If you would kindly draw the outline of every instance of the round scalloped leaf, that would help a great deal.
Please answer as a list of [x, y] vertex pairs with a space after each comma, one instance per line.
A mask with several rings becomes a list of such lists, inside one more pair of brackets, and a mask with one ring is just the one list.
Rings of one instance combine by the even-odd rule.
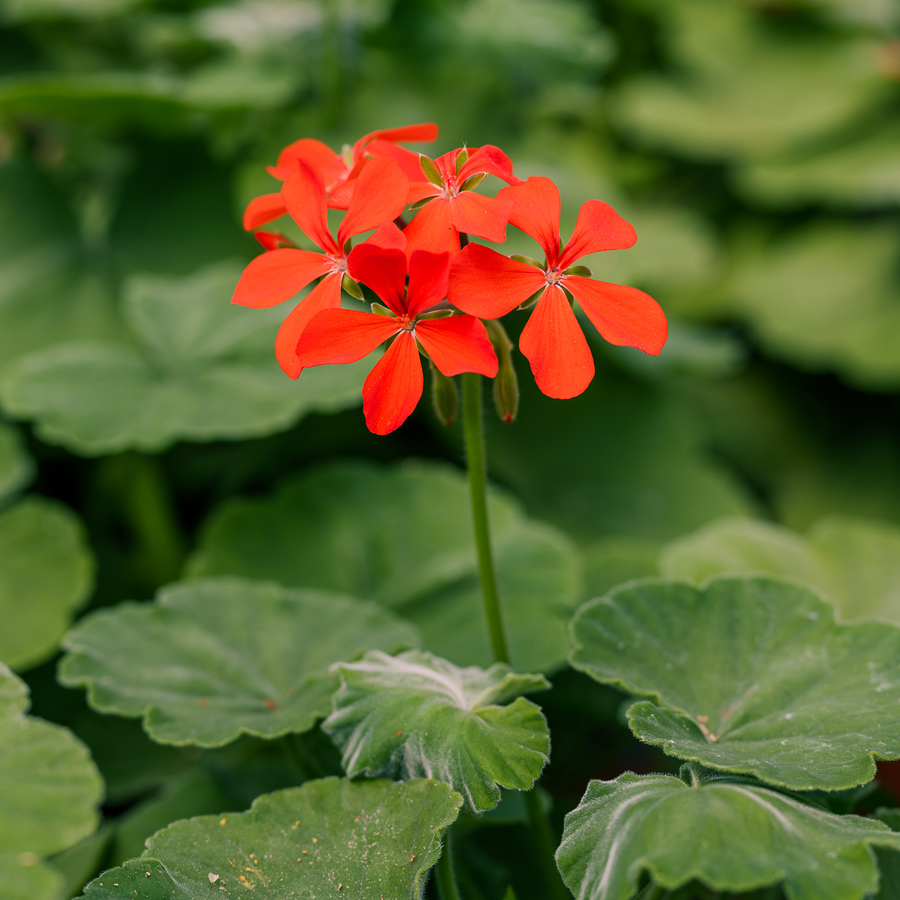
[[900, 758], [900, 629], [881, 623], [835, 624], [833, 607], [811, 589], [795, 583], [764, 577], [717, 577], [699, 588], [687, 581], [655, 579], [628, 585], [582, 607], [573, 621], [572, 665], [599, 680], [654, 699], [634, 704], [628, 712], [630, 728], [643, 740], [660, 745], [667, 754], [719, 769], [752, 774], [768, 782], [794, 789], [841, 790], [868, 782], [875, 776], [875, 760]]
[[551, 687], [543, 676], [514, 674], [508, 665], [496, 664], [486, 671], [477, 667], [461, 668], [428, 653], [410, 651], [394, 657], [373, 650], [359, 662], [335, 666], [341, 674], [341, 686], [333, 700], [334, 710], [322, 726], [342, 752], [344, 767], [350, 777], [361, 774], [406, 779], [429, 777], [444, 781], [463, 796], [467, 808], [478, 813], [495, 807], [500, 799], [500, 787], [529, 791], [549, 758], [550, 742], [546, 721], [538, 707], [520, 695]]
[[346, 366], [321, 367], [306, 371], [296, 383], [282, 373], [275, 359], [273, 345], [277, 328], [288, 309], [248, 310], [229, 303], [241, 267], [231, 262], [213, 265], [184, 278], [134, 276], [125, 286], [124, 311], [137, 345], [72, 343], [56, 346], [18, 360], [7, 371], [1, 386], [4, 403], [13, 415], [34, 420], [40, 437], [86, 455], [99, 455], [131, 448], [155, 452], [178, 440], [239, 439], [284, 430], [310, 411], [334, 412], [360, 403], [362, 381], [372, 365], [372, 359]]
[[3, 896], [12, 900], [56, 900], [62, 881], [59, 875], [41, 863], [42, 858], [71, 846], [94, 830], [98, 821], [97, 808], [103, 796], [102, 780], [86, 748], [68, 729], [25, 715], [29, 705], [27, 686], [0, 663], [0, 782], [3, 786], [3, 801], [0, 806], [0, 880], [3, 886]]
[[[382, 603], [414, 622], [422, 632], [425, 647], [457, 664], [489, 664], [492, 658], [484, 616], [473, 537], [468, 483], [463, 473], [442, 465], [414, 463], [390, 469], [363, 463], [342, 463], [324, 467], [289, 481], [271, 499], [228, 501], [208, 521], [200, 547], [187, 569], [193, 576], [232, 573], [253, 578], [273, 578], [284, 584], [338, 590]], [[545, 670], [561, 665], [567, 648], [566, 623], [582, 594], [581, 561], [576, 547], [565, 535], [550, 526], [527, 519], [509, 498], [493, 492], [489, 501], [492, 536], [502, 603], [514, 662], [519, 670]]]
[[80, 521], [67, 507], [38, 497], [28, 497], [0, 514], [0, 622], [0, 660], [17, 669], [27, 668], [43, 661], [55, 652], [63, 635], [71, 623], [73, 614], [87, 598], [93, 586], [93, 559], [87, 546]]
[[338, 678], [327, 671], [333, 662], [357, 657], [368, 648], [395, 650], [418, 643], [416, 629], [382, 608], [328, 592], [289, 590], [272, 583], [252, 583], [233, 577], [172, 585], [160, 591], [154, 604], [124, 604], [86, 616], [66, 637], [63, 645], [69, 652], [60, 665], [59, 681], [68, 686], [87, 686], [90, 705], [102, 712], [144, 718], [144, 727], [154, 740], [163, 743], [220, 747], [243, 734], [269, 738], [307, 730], [328, 713]]
[[866, 617], [876, 617], [900, 624], [900, 528], [892, 524], [840, 516], [829, 516], [816, 522], [805, 538], [780, 525], [749, 519], [731, 518], [719, 520], [691, 535], [667, 545], [660, 554], [660, 573], [672, 577], [687, 577], [700, 582], [711, 576], [725, 572], [742, 573], [757, 572], [796, 578], [821, 589], [837, 606], [841, 618], [845, 621]]
[[33, 474], [34, 468], [31, 459], [23, 447], [22, 442], [16, 430], [0, 422], [0, 502], [17, 491], [30, 481]]
[[388, 781], [360, 782], [329, 778], [259, 797], [248, 812], [195, 818], [174, 823], [150, 838], [144, 856], [106, 872], [86, 887], [83, 897], [93, 900], [117, 900], [137, 894], [143, 900], [194, 900], [199, 897], [257, 893], [269, 900], [339, 897], [343, 900], [421, 899], [425, 876], [440, 854], [440, 835], [457, 817], [462, 799], [442, 783], [426, 780], [396, 784]]
[[648, 872], [660, 887], [673, 889], [697, 878], [717, 891], [740, 893], [780, 882], [789, 900], [859, 900], [877, 888], [878, 873], [871, 847], [900, 848], [900, 836], [874, 820], [853, 816], [837, 816], [759, 785], [733, 780], [686, 781], [667, 775], [638, 776], [627, 772], [612, 782], [592, 781], [579, 806], [567, 816], [557, 862], [565, 883], [580, 900], [628, 900], [635, 895], [641, 873]]

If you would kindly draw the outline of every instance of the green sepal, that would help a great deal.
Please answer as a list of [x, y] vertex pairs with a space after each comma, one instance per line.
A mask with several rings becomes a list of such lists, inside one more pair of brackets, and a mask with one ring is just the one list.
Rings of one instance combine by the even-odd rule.
[[385, 306], [374, 301], [371, 305], [372, 314], [383, 316], [396, 317], [395, 313]]
[[440, 187], [444, 186], [443, 178], [440, 173], [433, 160], [421, 153], [419, 159], [422, 170], [427, 180], [436, 186]]
[[362, 291], [357, 282], [352, 279], [346, 272], [342, 277], [341, 286], [346, 293], [355, 299], [360, 301], [364, 301], [364, 296]]
[[476, 173], [465, 180], [458, 188], [459, 192], [468, 191], [472, 190], [476, 187], [487, 177], [487, 173]]
[[409, 208], [410, 211], [416, 211], [422, 208], [437, 198], [433, 196], [429, 196], [421, 199], [410, 205]]
[[466, 148], [462, 148], [457, 155], [455, 160], [456, 174], [458, 175], [468, 159], [468, 153]]
[[531, 265], [540, 269], [546, 271], [546, 263], [542, 264], [530, 257], [520, 254], [512, 254], [509, 258], [513, 260]]
[[441, 309], [421, 314], [416, 317], [417, 320], [438, 319], [443, 319], [451, 317], [454, 313], [454, 309]]
[[585, 266], [576, 265], [568, 268], [562, 273], [565, 275], [571, 275], [585, 277], [593, 277], [593, 273], [591, 269]]
[[542, 296], [546, 288], [542, 287], [519, 305], [518, 309], [523, 310], [527, 310], [536, 304]]
[[435, 415], [442, 424], [446, 426], [452, 425], [458, 413], [459, 401], [459, 396], [455, 381], [441, 372], [432, 362], [431, 366], [432, 380], [432, 398]]

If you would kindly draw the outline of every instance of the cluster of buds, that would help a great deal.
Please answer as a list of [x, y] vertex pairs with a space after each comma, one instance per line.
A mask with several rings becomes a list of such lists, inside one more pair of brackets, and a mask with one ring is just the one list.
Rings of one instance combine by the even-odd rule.
[[[470, 371], [494, 379], [494, 399], [500, 417], [509, 423], [516, 416], [518, 393], [510, 340], [498, 319], [515, 309], [534, 308], [518, 342], [541, 392], [554, 398], [571, 398], [585, 391], [595, 372], [592, 355], [572, 307], [576, 303], [606, 341], [658, 355], [667, 337], [667, 321], [657, 302], [639, 289], [598, 281], [577, 260], [595, 252], [631, 247], [636, 239], [634, 229], [601, 200], [589, 200], [582, 206], [572, 236], [564, 246], [560, 237], [560, 194], [553, 182], [545, 177], [518, 178], [507, 155], [495, 146], [455, 150], [433, 159], [404, 148], [401, 143], [437, 140], [437, 126], [424, 124], [369, 133], [339, 155], [317, 140], [302, 139], [285, 148], [269, 172], [284, 183], [280, 191], [253, 199], [243, 220], [265, 250], [242, 273], [232, 302], [261, 309], [287, 301], [318, 278], [318, 282], [285, 319], [275, 339], [276, 356], [286, 375], [297, 379], [304, 367], [355, 362], [385, 343], [386, 351], [367, 377], [362, 392], [368, 429], [383, 435], [397, 429], [414, 410], [423, 392], [422, 356], [433, 368], [435, 409], [442, 422], [452, 421], [457, 407], [454, 375]], [[544, 252], [544, 262], [518, 255], [505, 256], [469, 238], [504, 242], [508, 223], [532, 237]], [[301, 249], [286, 236], [263, 227], [287, 213], [321, 253]], [[342, 291], [362, 301], [361, 282], [379, 298], [369, 312], [341, 308]], [[507, 184], [494, 198], [474, 191], [488, 175]], [[335, 237], [328, 226], [328, 209], [345, 210]], [[370, 236], [353, 247], [352, 239], [368, 232]]]

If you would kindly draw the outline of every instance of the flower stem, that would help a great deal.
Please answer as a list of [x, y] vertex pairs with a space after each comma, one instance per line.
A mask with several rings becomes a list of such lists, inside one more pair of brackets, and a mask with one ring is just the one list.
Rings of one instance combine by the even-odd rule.
[[530, 827], [537, 851], [537, 859], [546, 883], [549, 888], [551, 900], [571, 900], [571, 895], [563, 883], [555, 863], [555, 842], [547, 818], [541, 805], [536, 786], [523, 794]]
[[503, 622], [491, 549], [486, 496], [486, 469], [482, 423], [482, 393], [481, 376], [475, 373], [463, 373], [462, 378], [464, 431], [475, 537], [484, 602], [494, 661], [509, 664], [510, 658]]
[[441, 900], [460, 900], [453, 867], [451, 835], [451, 829], [448, 829], [445, 836], [443, 849], [435, 870], [439, 893]]

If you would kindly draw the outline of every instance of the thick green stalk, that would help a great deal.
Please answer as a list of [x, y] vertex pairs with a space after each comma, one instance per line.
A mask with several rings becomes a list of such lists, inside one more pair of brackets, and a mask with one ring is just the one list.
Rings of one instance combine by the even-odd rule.
[[461, 900], [457, 887], [453, 868], [451, 834], [452, 830], [448, 829], [445, 836], [444, 845], [441, 856], [438, 861], [435, 872], [441, 900]]
[[482, 423], [482, 395], [481, 376], [475, 373], [464, 373], [462, 377], [463, 389], [463, 412], [466, 452], [475, 537], [484, 602], [494, 661], [510, 664], [510, 659], [499, 599], [491, 549], [486, 496], [486, 469]]

